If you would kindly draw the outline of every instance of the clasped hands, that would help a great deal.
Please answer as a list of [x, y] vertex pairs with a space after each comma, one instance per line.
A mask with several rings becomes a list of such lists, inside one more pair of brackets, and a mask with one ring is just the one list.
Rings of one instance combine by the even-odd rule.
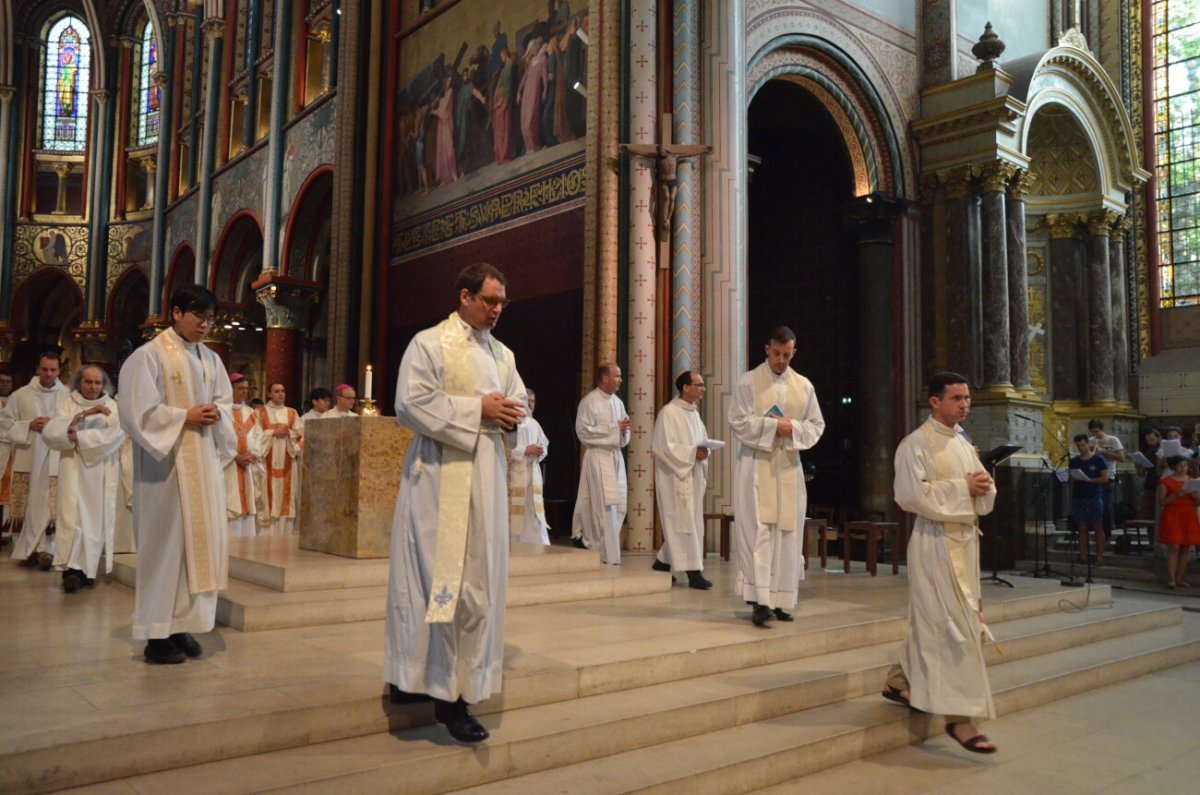
[[191, 407], [187, 411], [184, 423], [199, 426], [209, 426], [218, 422], [220, 418], [220, 412], [216, 405], [212, 403], [202, 403]]
[[975, 497], [986, 495], [993, 484], [993, 478], [984, 470], [968, 473], [965, 478], [970, 496]]
[[520, 401], [507, 398], [499, 392], [493, 392], [483, 397], [481, 416], [483, 422], [497, 426], [507, 431], [512, 431], [525, 415], [524, 406]]

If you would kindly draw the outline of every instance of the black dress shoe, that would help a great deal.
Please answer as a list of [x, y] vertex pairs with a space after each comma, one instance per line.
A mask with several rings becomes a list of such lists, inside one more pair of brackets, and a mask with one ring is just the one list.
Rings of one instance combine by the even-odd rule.
[[687, 571], [688, 579], [688, 587], [693, 589], [706, 590], [712, 587], [712, 583], [704, 578], [698, 570]]
[[190, 633], [177, 633], [169, 635], [168, 641], [182, 652], [188, 657], [199, 657], [202, 653], [202, 649], [200, 645]]
[[572, 538], [571, 542], [574, 547], [581, 549], [588, 549], [582, 538]]
[[62, 587], [65, 593], [76, 593], [84, 584], [85, 579], [82, 573], [76, 570], [70, 569], [63, 572], [62, 581]]
[[168, 639], [152, 639], [147, 642], [144, 652], [145, 661], [150, 664], [180, 664], [186, 660], [186, 655]]
[[764, 605], [758, 604], [754, 607], [751, 619], [754, 625], [760, 627], [766, 627], [766, 622], [776, 617], [771, 609]]
[[662, 572], [670, 572], [671, 568], [669, 564], [661, 561], [656, 558], [652, 565], [652, 570]]
[[410, 693], [399, 689], [396, 685], [389, 683], [389, 703], [398, 705], [407, 704], [424, 703], [432, 700], [431, 696], [421, 693]]
[[463, 743], [476, 743], [485, 740], [489, 737], [489, 731], [472, 715], [466, 702], [460, 698], [454, 702], [450, 702], [434, 699], [435, 709], [435, 718], [446, 727], [453, 738]]
[[40, 571], [50, 571], [53, 566], [54, 557], [47, 553], [39, 553], [37, 565]]
[[774, 615], [779, 621], [790, 622], [794, 621], [794, 616], [780, 608], [774, 608]]

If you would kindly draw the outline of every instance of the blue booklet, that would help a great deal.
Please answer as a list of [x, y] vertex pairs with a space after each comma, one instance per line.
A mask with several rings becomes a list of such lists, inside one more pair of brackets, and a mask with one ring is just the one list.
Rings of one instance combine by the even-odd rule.
[[780, 418], [784, 418], [784, 414], [780, 408], [776, 404], [772, 404], [768, 410], [764, 414], [765, 417]]

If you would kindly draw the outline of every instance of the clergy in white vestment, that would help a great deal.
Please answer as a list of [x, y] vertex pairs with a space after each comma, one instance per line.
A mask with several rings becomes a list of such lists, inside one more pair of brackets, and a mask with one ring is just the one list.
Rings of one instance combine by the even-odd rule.
[[[5, 434], [0, 433], [0, 539], [4, 539], [7, 532], [10, 518], [12, 469], [13, 465], [12, 447]], [[12, 391], [13, 383], [12, 375], [5, 371], [0, 371], [0, 412], [6, 407]]]
[[326, 418], [351, 417], [358, 417], [359, 415], [353, 411], [357, 401], [356, 388], [347, 384], [341, 384], [334, 388], [334, 406], [322, 416]]
[[45, 425], [56, 416], [58, 402], [67, 396], [70, 390], [58, 380], [61, 359], [57, 352], [47, 351], [39, 357], [36, 374], [27, 385], [14, 393], [0, 414], [0, 435], [13, 447], [12, 512], [12, 527], [21, 529], [14, 542], [12, 559], [25, 567], [37, 566], [47, 572], [53, 565], [54, 539], [45, 534], [54, 519], [56, 504], [55, 496], [59, 453], [47, 445], [42, 435]]
[[733, 435], [739, 444], [734, 476], [735, 543], [738, 565], [738, 587], [743, 599], [753, 608], [751, 619], [760, 628], [773, 618], [788, 622], [794, 619], [787, 611], [796, 605], [799, 581], [804, 577], [801, 544], [807, 497], [800, 452], [817, 444], [826, 426], [812, 384], [789, 366], [795, 351], [796, 334], [788, 326], [775, 326], [765, 347], [766, 361], [738, 379], [728, 416]]
[[652, 450], [655, 462], [655, 497], [663, 532], [663, 543], [652, 566], [655, 570], [687, 572], [689, 587], [702, 590], [712, 588], [712, 582], [703, 577], [703, 503], [706, 490], [709, 449], [705, 445], [708, 439], [707, 432], [698, 410], [699, 403], [705, 393], [705, 382], [701, 372], [690, 370], [680, 374], [675, 382], [678, 395], [658, 412], [652, 438]]
[[459, 742], [480, 742], [489, 736], [467, 707], [498, 693], [502, 679], [509, 543], [508, 534], [507, 461], [511, 432], [522, 418], [525, 390], [511, 351], [491, 335], [507, 301], [504, 275], [490, 264], [480, 263], [466, 267], [456, 278], [457, 310], [436, 326], [418, 333], [406, 348], [398, 374], [395, 401], [398, 423], [415, 431], [407, 452], [393, 521], [383, 675], [394, 703], [434, 699], [436, 717]]
[[613, 362], [600, 364], [596, 373], [596, 387], [579, 403], [575, 426], [576, 435], [584, 447], [577, 498], [572, 519], [572, 539], [577, 546], [600, 551], [602, 560], [605, 564], [620, 565], [620, 534], [627, 508], [628, 487], [623, 449], [631, 439], [631, 423], [622, 400], [616, 394], [623, 380], [621, 368]]
[[71, 377], [71, 393], [59, 403], [57, 415], [43, 430], [43, 439], [60, 455], [58, 471], [55, 568], [62, 571], [62, 588], [68, 593], [77, 592], [81, 587], [94, 585], [102, 553], [105, 553], [105, 572], [111, 572], [120, 471], [120, 450], [126, 436], [119, 423], [117, 406], [107, 374], [98, 365], [84, 365]]
[[120, 370], [118, 402], [121, 426], [135, 442], [133, 514], [137, 551], [132, 639], [148, 641], [143, 654], [149, 664], [174, 664], [203, 653], [192, 633], [206, 633], [214, 628], [218, 591], [227, 584], [228, 550], [225, 485], [222, 463], [237, 446], [231, 419], [231, 391], [228, 374], [219, 356], [201, 342], [215, 320], [217, 297], [201, 285], [189, 284], [174, 291], [168, 305], [172, 325], [132, 353]]
[[895, 456], [895, 502], [916, 517], [907, 549], [909, 596], [909, 626], [899, 654], [899, 663], [890, 670], [883, 696], [922, 711], [946, 716], [946, 731], [966, 749], [981, 753], [995, 752], [995, 746], [974, 726], [973, 718], [993, 718], [995, 713], [982, 648], [982, 636], [990, 634], [983, 619], [980, 580], [978, 517], [992, 512], [997, 490], [959, 424], [966, 419], [970, 406], [969, 389], [964, 376], [944, 371], [933, 376], [928, 393], [933, 415], [901, 442]]
[[510, 532], [514, 541], [533, 544], [549, 545], [549, 526], [545, 515], [542, 464], [548, 454], [549, 442], [540, 424], [533, 416], [536, 404], [536, 396], [533, 390], [527, 389], [526, 417], [517, 426], [515, 443], [511, 451], [509, 477], [510, 505]]
[[298, 411], [285, 405], [286, 389], [282, 383], [276, 382], [268, 385], [268, 402], [259, 409], [259, 422], [265, 438], [262, 460], [266, 470], [264, 481], [264, 512], [260, 519], [263, 531], [275, 536], [287, 536], [295, 532], [295, 519], [298, 513], [300, 464], [298, 460], [302, 452], [302, 434]]
[[309, 394], [309, 402], [310, 408], [301, 417], [301, 431], [303, 434], [303, 423], [313, 419], [318, 419], [322, 418], [324, 414], [330, 410], [333, 400], [333, 396], [331, 391], [323, 387], [318, 387], [311, 390]]
[[228, 528], [230, 538], [253, 537], [257, 535], [257, 485], [254, 468], [261, 465], [261, 456], [264, 450], [265, 440], [256, 412], [245, 403], [249, 397], [249, 378], [241, 373], [230, 374], [232, 398], [231, 419], [236, 439], [236, 448], [224, 466]]

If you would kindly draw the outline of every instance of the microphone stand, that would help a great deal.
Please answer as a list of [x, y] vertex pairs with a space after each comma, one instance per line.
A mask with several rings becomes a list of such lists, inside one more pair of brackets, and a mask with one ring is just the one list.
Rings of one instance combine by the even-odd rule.
[[[995, 483], [996, 471], [998, 464], [1006, 460], [1014, 453], [1022, 449], [1019, 445], [1002, 445], [986, 453], [981, 460]], [[999, 542], [998, 535], [993, 527], [992, 533], [991, 548], [993, 558], [992, 573], [990, 577], [984, 578], [980, 582], [994, 582], [1015, 589], [1013, 583], [999, 576], [998, 572], [999, 556], [998, 544]]]
[[[1040, 472], [1049, 467], [1049, 478], [1038, 477], [1033, 495], [1037, 501], [1035, 524], [1039, 530], [1042, 549], [1041, 567], [1038, 566], [1038, 542], [1035, 537], [1035, 569], [1025, 575], [1037, 578], [1067, 577], [1063, 573], [1050, 568], [1048, 553], [1048, 533], [1047, 526], [1050, 522], [1045, 515], [1047, 509], [1045, 503], [1047, 492], [1046, 483], [1053, 485], [1054, 473], [1064, 461], [1069, 461], [1070, 452], [1040, 419], [1014, 412], [1014, 416], [1028, 421], [1035, 422], [1043, 429], [1044, 433], [1054, 439], [1063, 452], [1063, 458], [1058, 459], [1057, 466], [1049, 463], [1046, 458], [1042, 456]], [[1052, 504], [1048, 511], [1053, 514]]]

